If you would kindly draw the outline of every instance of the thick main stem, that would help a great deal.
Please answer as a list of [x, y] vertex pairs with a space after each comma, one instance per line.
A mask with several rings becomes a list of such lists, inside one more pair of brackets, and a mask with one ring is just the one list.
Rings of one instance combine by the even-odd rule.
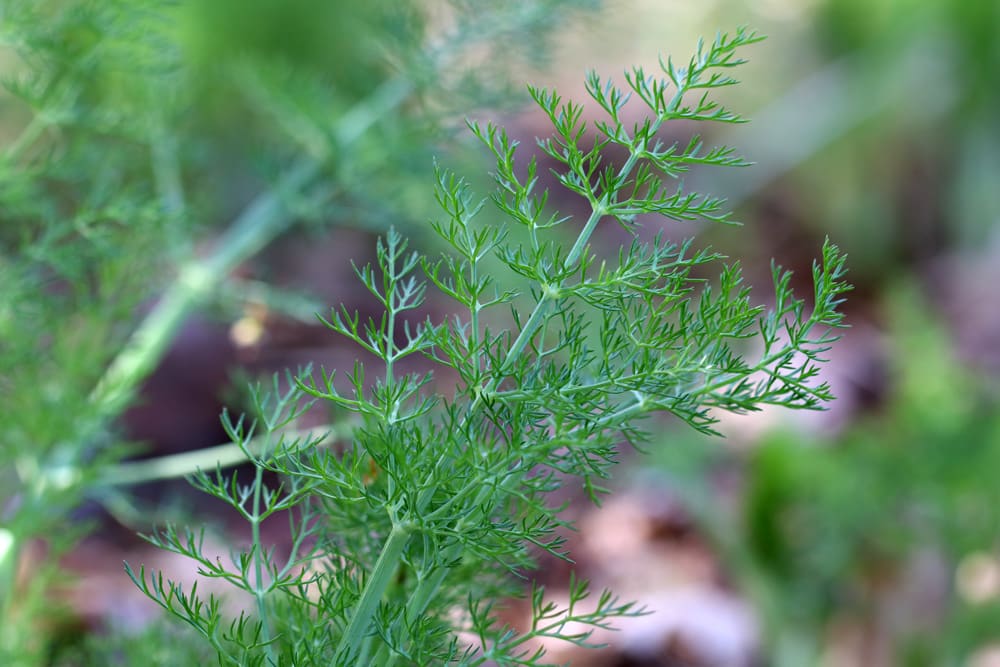
[[[158, 363], [177, 330], [192, 309], [210, 293], [233, 268], [265, 247], [287, 228], [293, 218], [283, 201], [290, 194], [302, 191], [320, 172], [321, 164], [311, 160], [298, 165], [272, 188], [250, 204], [216, 244], [217, 251], [206, 259], [194, 262], [182, 268], [173, 284], [135, 332], [123, 351], [112, 361], [93, 393], [93, 400], [98, 405], [101, 418], [114, 417], [127, 405], [138, 385]], [[339, 149], [344, 149], [362, 136], [373, 123], [400, 105], [413, 90], [413, 84], [403, 77], [388, 82], [341, 119], [335, 134]]]
[[[197, 450], [136, 461], [128, 461], [109, 466], [101, 470], [97, 486], [127, 486], [152, 481], [184, 477], [195, 473], [199, 470], [224, 469], [245, 463], [249, 458], [240, 444], [228, 443]], [[330, 445], [349, 434], [355, 426], [353, 422], [346, 421], [324, 427], [283, 431], [284, 435], [291, 439], [308, 441], [312, 446]], [[247, 441], [244, 446], [252, 453], [263, 452], [269, 435], [262, 435]]]
[[217, 242], [217, 251], [206, 259], [193, 262], [181, 268], [177, 278], [158, 303], [142, 322], [122, 352], [113, 360], [92, 395], [102, 417], [116, 416], [127, 405], [140, 381], [145, 378], [161, 358], [177, 330], [195, 305], [202, 301], [236, 265], [257, 253], [287, 227], [291, 218], [282, 201], [287, 192], [299, 190], [319, 172], [319, 165], [312, 161], [300, 165], [284, 178], [270, 191], [252, 203]]
[[355, 608], [354, 612], [337, 648], [336, 655], [337, 665], [342, 661], [352, 659], [359, 654], [370, 632], [373, 618], [380, 602], [383, 598], [391, 583], [407, 543], [413, 530], [407, 525], [402, 523], [394, 523], [372, 572], [368, 576], [361, 596]]

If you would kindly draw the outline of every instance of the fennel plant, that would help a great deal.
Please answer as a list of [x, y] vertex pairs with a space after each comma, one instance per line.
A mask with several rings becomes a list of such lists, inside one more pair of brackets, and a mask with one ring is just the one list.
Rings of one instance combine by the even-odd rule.
[[[550, 211], [534, 160], [520, 161], [516, 142], [499, 126], [469, 122], [469, 128], [495, 161], [495, 189], [485, 200], [449, 169], [436, 169], [436, 197], [441, 212], [430, 225], [448, 250], [440, 258], [414, 251], [401, 233], [390, 229], [378, 243], [376, 264], [356, 267], [356, 275], [381, 314], [369, 319], [342, 307], [320, 317], [328, 327], [380, 361], [337, 372], [307, 369], [253, 393], [253, 418], [222, 417], [226, 431], [257, 470], [248, 480], [208, 468], [190, 477], [195, 487], [233, 507], [251, 527], [252, 544], [224, 561], [204, 552], [204, 528], [168, 525], [146, 537], [153, 545], [194, 559], [202, 576], [220, 579], [247, 593], [251, 604], [236, 618], [227, 617], [219, 598], [140, 567], [127, 572], [150, 598], [205, 637], [223, 665], [548, 665], [539, 639], [554, 638], [590, 647], [592, 632], [647, 611], [606, 591], [594, 596], [585, 581], [572, 580], [568, 606], [558, 607], [536, 586], [530, 589], [532, 617], [527, 628], [514, 629], [497, 619], [504, 598], [518, 594], [541, 552], [568, 559], [562, 535], [570, 526], [553, 494], [566, 485], [578, 486], [598, 502], [622, 445], [647, 442], [657, 415], [670, 414], [700, 431], [711, 432], [719, 411], [747, 412], [769, 405], [816, 410], [832, 397], [818, 375], [822, 358], [842, 324], [844, 257], [828, 242], [813, 268], [814, 293], [810, 305], [791, 294], [789, 272], [773, 267], [775, 307], [755, 306], [738, 267], [709, 250], [638, 234], [640, 225], [700, 220], [729, 221], [723, 199], [682, 189], [679, 178], [692, 167], [742, 166], [747, 164], [729, 148], [707, 148], [697, 135], [685, 144], [664, 143], [659, 137], [667, 121], [737, 123], [742, 119], [712, 100], [713, 90], [735, 83], [728, 70], [744, 62], [737, 52], [760, 38], [743, 29], [702, 44], [683, 66], [666, 59], [661, 72], [629, 71], [622, 87], [591, 72], [585, 90], [604, 116], [588, 128], [583, 107], [549, 90], [530, 88], [530, 95], [554, 129], [537, 147], [556, 163], [557, 184], [585, 202], [590, 214], [581, 220]], [[297, 428], [298, 418], [317, 401], [346, 413], [343, 443]], [[633, 241], [604, 258], [591, 242], [599, 226], [616, 224], [635, 235]], [[262, 538], [262, 522], [281, 516], [290, 524], [289, 544], [279, 548]], [[437, 322], [420, 309], [429, 296], [452, 303], [454, 315]], [[446, 381], [405, 369], [407, 359], [420, 357]], [[623, 112], [628, 102], [643, 107], [643, 119], [630, 123]], [[619, 164], [607, 155], [614, 146], [628, 154]], [[717, 267], [717, 280], [702, 279], [707, 267]], [[278, 473], [280, 485], [267, 484], [267, 473]]]

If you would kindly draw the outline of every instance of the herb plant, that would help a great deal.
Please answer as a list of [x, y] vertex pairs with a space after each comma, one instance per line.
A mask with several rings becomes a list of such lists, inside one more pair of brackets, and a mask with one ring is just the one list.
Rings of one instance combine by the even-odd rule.
[[[470, 130], [495, 158], [496, 189], [487, 201], [477, 198], [465, 181], [444, 168], [436, 171], [436, 196], [442, 213], [431, 225], [449, 251], [438, 259], [412, 251], [401, 234], [391, 229], [378, 244], [376, 266], [355, 267], [358, 278], [382, 314], [367, 320], [343, 307], [322, 318], [325, 325], [380, 360], [377, 369], [357, 363], [346, 374], [306, 369], [253, 395], [255, 419], [222, 415], [226, 430], [257, 470], [249, 480], [206, 469], [190, 478], [194, 486], [232, 506], [251, 526], [252, 543], [225, 562], [203, 551], [203, 529], [170, 525], [146, 537], [154, 544], [197, 561], [202, 575], [221, 579], [248, 593], [253, 604], [235, 619], [226, 618], [220, 599], [140, 567], [127, 572], [148, 596], [199, 632], [217, 652], [221, 664], [240, 665], [542, 665], [546, 654], [535, 640], [552, 637], [588, 647], [592, 630], [646, 611], [605, 592], [593, 598], [585, 581], [572, 581], [568, 606], [556, 607], [537, 586], [530, 591], [532, 617], [528, 627], [515, 629], [497, 619], [502, 600], [518, 592], [542, 552], [568, 559], [560, 533], [569, 527], [553, 492], [577, 483], [598, 502], [621, 443], [642, 444], [654, 415], [668, 412], [699, 431], [711, 432], [719, 410], [746, 412], [768, 405], [815, 409], [831, 398], [828, 386], [817, 378], [821, 357], [841, 324], [844, 257], [828, 242], [813, 270], [815, 289], [811, 309], [790, 293], [790, 273], [774, 266], [775, 307], [769, 311], [752, 303], [738, 266], [722, 264], [717, 282], [697, 277], [723, 258], [690, 242], [672, 243], [661, 232], [644, 241], [638, 231], [654, 215], [671, 221], [730, 220], [721, 198], [683, 191], [677, 179], [693, 166], [744, 166], [730, 148], [706, 148], [697, 135], [685, 144], [666, 144], [657, 137], [668, 120], [737, 123], [742, 119], [710, 99], [712, 90], [735, 83], [726, 71], [744, 62], [736, 51], [761, 39], [742, 29], [702, 45], [684, 67], [666, 59], [656, 76], [636, 68], [626, 74], [623, 89], [591, 72], [586, 91], [606, 115], [589, 132], [582, 107], [549, 90], [530, 88], [531, 96], [555, 130], [537, 146], [560, 166], [554, 172], [560, 186], [586, 201], [591, 214], [582, 222], [547, 210], [548, 191], [540, 191], [536, 160], [517, 161], [517, 143], [500, 127], [469, 122]], [[350, 435], [342, 443], [296, 429], [297, 419], [317, 400], [349, 414]], [[601, 257], [590, 243], [597, 227], [617, 223], [635, 238], [612, 256]], [[263, 541], [261, 523], [285, 515], [292, 535], [283, 551]], [[429, 292], [454, 304], [456, 314], [438, 323], [420, 310]], [[449, 381], [441, 383], [428, 372], [403, 372], [404, 360], [422, 356]], [[631, 97], [645, 109], [645, 119], [629, 123], [623, 112]], [[628, 152], [625, 161], [615, 165], [606, 153], [614, 145]], [[492, 257], [513, 273], [509, 281], [488, 266]], [[488, 220], [489, 203], [500, 212], [501, 223]], [[266, 472], [280, 475], [279, 485], [267, 484]]]

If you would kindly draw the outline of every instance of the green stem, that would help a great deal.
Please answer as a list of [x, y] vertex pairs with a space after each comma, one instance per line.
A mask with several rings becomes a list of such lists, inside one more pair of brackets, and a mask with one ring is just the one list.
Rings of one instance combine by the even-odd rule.
[[252, 589], [260, 622], [263, 641], [270, 666], [277, 667], [278, 661], [272, 641], [273, 637], [269, 615], [266, 603], [266, 595], [271, 588], [264, 583], [264, 565], [265, 551], [261, 541], [260, 526], [262, 521], [261, 516], [261, 498], [263, 483], [263, 467], [257, 464], [254, 482], [254, 490], [252, 504], [252, 550], [254, 561], [254, 581]]
[[[505, 369], [511, 361], [519, 357], [544, 321], [552, 301], [562, 298], [559, 294], [561, 282], [551, 290], [544, 290], [527, 321], [505, 356], [501, 369]], [[579, 261], [600, 221], [607, 212], [607, 194], [600, 200], [592, 203], [592, 211], [580, 232], [565, 260], [565, 266], [572, 266]], [[617, 179], [622, 180], [628, 177], [639, 158], [639, 154], [634, 151], [618, 172]], [[495, 376], [486, 389], [487, 393], [496, 391], [502, 379]], [[469, 415], [473, 412], [481, 400], [482, 392], [479, 392], [471, 405]], [[679, 98], [670, 102], [672, 107], [679, 103]]]
[[[509, 363], [520, 356], [541, 325], [553, 300], [561, 298], [558, 294], [561, 283], [552, 290], [545, 290], [518, 336], [507, 353], [501, 368], [506, 368]], [[572, 266], [579, 261], [601, 219], [608, 213], [609, 194], [605, 193], [598, 201], [591, 200], [592, 212], [580, 232], [565, 260], [565, 266]], [[675, 93], [666, 107], [665, 114], [657, 119], [651, 126], [650, 137], [656, 132], [666, 119], [668, 114], [674, 113], [680, 105], [687, 88], [682, 86]], [[616, 181], [623, 181], [628, 178], [641, 156], [641, 151], [633, 150], [625, 163], [619, 170], [616, 176]], [[495, 391], [499, 385], [500, 379], [495, 377], [486, 388], [487, 393]], [[472, 402], [470, 415], [481, 400], [481, 391]]]
[[[284, 204], [285, 197], [290, 193], [299, 192], [320, 173], [320, 164], [310, 160], [299, 164], [273, 187], [250, 204], [216, 244], [216, 252], [206, 259], [193, 262], [182, 268], [173, 284], [141, 324], [123, 350], [111, 363], [92, 394], [101, 417], [106, 418], [119, 414], [131, 399], [137, 386], [152, 370], [162, 357], [177, 330], [193, 308], [219, 285], [233, 268], [265, 247], [291, 224], [293, 217]], [[386, 83], [342, 118], [335, 133], [339, 149], [345, 149], [367, 131], [369, 127], [401, 104], [413, 90], [413, 84], [404, 78], [397, 78]]]
[[129, 402], [139, 382], [149, 374], [161, 358], [178, 329], [192, 309], [209, 294], [235, 266], [261, 250], [291, 224], [291, 216], [282, 202], [287, 192], [299, 190], [319, 172], [319, 164], [308, 162], [299, 165], [273, 188], [253, 202], [218, 241], [216, 253], [206, 259], [192, 262], [181, 268], [178, 277], [135, 332], [123, 351], [114, 359], [95, 389], [93, 397], [102, 418], [119, 414]]
[[[395, 382], [394, 373], [394, 365], [397, 349], [395, 343], [396, 310], [393, 304], [396, 286], [395, 265], [389, 269], [392, 273], [392, 285], [385, 295], [386, 301], [386, 314], [387, 320], [385, 338], [385, 397], [395, 397], [396, 393], [394, 389]], [[388, 426], [392, 426], [396, 422], [399, 406], [398, 399], [393, 398], [391, 405], [387, 403], [383, 408], [385, 421]]]
[[0, 618], [3, 622], [0, 632], [0, 646], [10, 644], [10, 640], [5, 634], [16, 632], [11, 621], [10, 606], [16, 595], [17, 570], [19, 553], [18, 545], [19, 541], [15, 533], [7, 528], [0, 528]]
[[22, 153], [34, 143], [51, 123], [42, 113], [36, 113], [15, 140], [11, 142], [6, 151], [4, 157], [12, 163], [20, 159]]
[[[420, 582], [408, 601], [404, 619], [412, 619], [421, 618], [426, 612], [437, 592], [441, 587], [449, 572], [449, 568], [441, 567], [432, 573], [430, 577]], [[390, 667], [396, 663], [396, 656], [390, 656], [388, 647], [384, 644], [369, 664]], [[442, 560], [450, 560], [457, 556], [460, 549], [453, 548], [442, 553]]]
[[390, 586], [412, 532], [411, 527], [404, 523], [394, 523], [372, 572], [367, 579], [361, 596], [354, 610], [351, 620], [342, 637], [335, 655], [338, 660], [351, 659], [359, 654], [369, 634], [374, 616], [378, 606]]
[[163, 207], [167, 214], [173, 216], [183, 215], [187, 208], [181, 173], [181, 167], [178, 159], [176, 137], [168, 132], [164, 123], [162, 109], [156, 108], [154, 126], [151, 132], [150, 145], [154, 182]]
[[[115, 486], [126, 486], [152, 481], [182, 477], [195, 473], [199, 470], [208, 470], [231, 467], [246, 462], [248, 458], [238, 444], [228, 443], [198, 450], [137, 461], [130, 461], [106, 467], [100, 474], [98, 485]], [[331, 444], [348, 433], [354, 424], [344, 423], [331, 427], [322, 427], [284, 432], [286, 435], [311, 441], [317, 446]], [[259, 436], [247, 442], [247, 448], [252, 452], [263, 451], [263, 447], [268, 436]], [[323, 436], [328, 436], [322, 440], [317, 439]]]

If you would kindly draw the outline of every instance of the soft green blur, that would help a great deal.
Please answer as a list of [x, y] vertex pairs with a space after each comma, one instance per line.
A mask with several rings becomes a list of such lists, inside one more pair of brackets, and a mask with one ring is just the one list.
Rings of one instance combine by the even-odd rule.
[[[991, 287], [1000, 257], [1000, 3], [959, 0], [839, 0], [786, 2], [761, 0], [752, 3], [710, 2], [689, 24], [726, 25], [725, 16], [739, 16], [771, 37], [752, 57], [730, 103], [752, 121], [715, 139], [741, 148], [756, 165], [724, 182], [747, 226], [737, 234], [725, 229], [696, 230], [733, 255], [760, 267], [771, 257], [806, 272], [810, 255], [826, 235], [845, 247], [856, 292], [849, 299], [847, 320], [856, 326], [832, 353], [843, 375], [833, 419], [773, 426], [746, 448], [731, 448], [721, 441], [667, 437], [658, 456], [669, 487], [681, 495], [718, 551], [739, 592], [751, 599], [763, 623], [763, 663], [787, 667], [824, 664], [917, 665], [969, 665], [1000, 641], [1000, 484], [1000, 421], [996, 343], [1000, 340], [1000, 300]], [[713, 479], [734, 467], [742, 472], [737, 498], [715, 497]]]

